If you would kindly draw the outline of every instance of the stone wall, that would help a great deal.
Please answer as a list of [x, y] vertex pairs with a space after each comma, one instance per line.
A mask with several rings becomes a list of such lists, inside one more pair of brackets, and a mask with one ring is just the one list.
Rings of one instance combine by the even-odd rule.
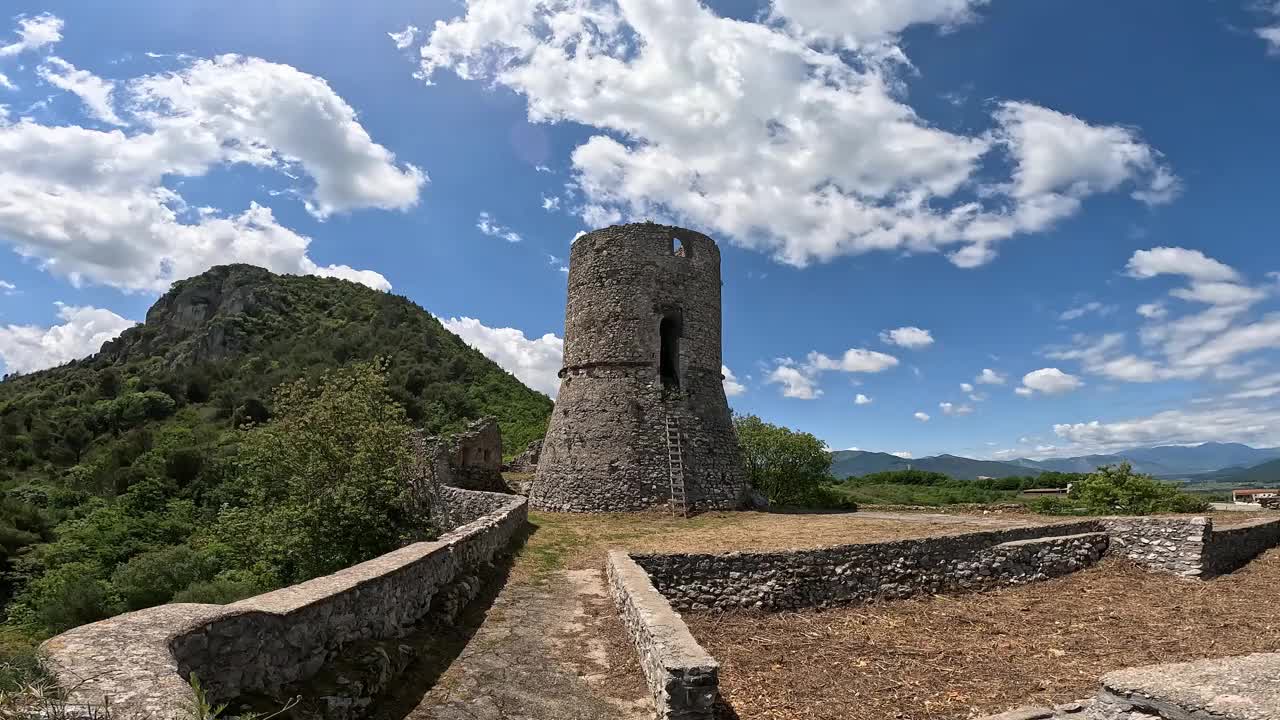
[[465, 489], [495, 492], [507, 492], [501, 474], [503, 451], [500, 427], [496, 418], [486, 417], [471, 423], [466, 430], [451, 437], [448, 442], [453, 481], [446, 484]]
[[461, 600], [457, 586], [474, 587], [474, 578], [508, 547], [527, 521], [527, 502], [521, 498], [452, 489], [443, 494], [437, 506], [462, 501], [453, 517], [474, 519], [433, 542], [416, 543], [328, 576], [227, 605], [173, 604], [135, 612], [73, 629], [46, 642], [44, 648], [60, 684], [71, 690], [72, 702], [100, 705], [108, 696], [113, 707], [163, 720], [179, 717], [191, 696], [185, 680], [194, 672], [215, 702], [228, 702], [249, 691], [269, 694], [307, 679], [340, 656], [345, 646], [363, 640], [402, 637], [430, 612], [445, 604], [450, 613]]
[[1197, 577], [1204, 574], [1204, 553], [1207, 540], [1212, 530], [1212, 523], [1207, 517], [1112, 517], [1100, 519], [1099, 523], [1112, 537], [1111, 551], [1149, 569], [1189, 577]]
[[1222, 529], [1215, 529], [1210, 533], [1205, 547], [1204, 556], [1205, 573], [1210, 576], [1229, 573], [1241, 568], [1261, 553], [1280, 545], [1280, 518], [1258, 520], [1234, 527]]
[[1095, 563], [1107, 549], [1108, 537], [1092, 521], [890, 542], [782, 552], [661, 555], [633, 555], [634, 560], [647, 571], [655, 587], [679, 610], [757, 609], [770, 611], [828, 607], [874, 600], [904, 598], [919, 594], [982, 589], [1000, 585], [1020, 584], [1073, 572]]
[[[576, 240], [571, 251], [566, 311], [565, 354], [560, 389], [529, 496], [533, 507], [559, 511], [635, 511], [668, 506], [671, 497], [666, 430], [668, 417], [680, 422], [687, 501], [697, 509], [735, 509], [746, 505], [749, 487], [722, 384], [720, 254], [713, 239], [682, 228], [645, 223], [600, 229]], [[665, 382], [661, 375], [662, 322], [678, 326], [677, 383]], [[672, 252], [677, 239], [683, 244], [683, 253]]]
[[606, 565], [609, 588], [624, 624], [636, 648], [659, 720], [712, 720], [718, 694], [718, 663], [696, 641], [681, 618], [654, 587], [645, 571], [624, 552], [613, 551], [608, 556]]

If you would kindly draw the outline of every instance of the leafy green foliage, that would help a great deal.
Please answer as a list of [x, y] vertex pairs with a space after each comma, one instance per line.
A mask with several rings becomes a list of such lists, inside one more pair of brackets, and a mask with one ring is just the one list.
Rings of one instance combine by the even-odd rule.
[[1084, 478], [1084, 474], [1047, 472], [1036, 476], [1007, 477], [972, 480], [956, 479], [944, 473], [914, 469], [879, 472], [851, 478], [835, 486], [840, 493], [861, 504], [939, 506], [958, 504], [988, 504], [1018, 502], [1022, 491], [1033, 488], [1063, 488]]
[[[173, 599], [217, 601], [248, 596], [304, 569], [255, 574], [242, 563], [235, 547], [214, 537], [211, 529], [226, 521], [256, 531], [259, 523], [284, 522], [253, 511], [250, 497], [297, 498], [299, 492], [267, 486], [265, 453], [269, 447], [280, 463], [298, 461], [268, 428], [295, 408], [272, 393], [278, 386], [319, 389], [332, 369], [381, 359], [382, 399], [400, 420], [434, 433], [449, 433], [486, 414], [498, 417], [506, 449], [513, 454], [544, 433], [552, 404], [447, 331], [434, 317], [408, 300], [342, 280], [274, 275], [256, 267], [222, 266], [178, 283], [148, 311], [146, 324], [131, 328], [93, 357], [29, 375], [6, 377], [0, 386], [0, 598], [11, 628], [24, 627], [41, 636], [122, 611]], [[358, 538], [369, 535], [364, 550], [385, 546], [392, 529], [349, 519], [315, 526], [330, 534], [341, 528]], [[324, 513], [383, 495], [366, 489], [324, 496]], [[345, 458], [329, 470], [363, 472], [372, 467], [372, 456]], [[316, 561], [326, 568], [350, 547]]]
[[1069, 499], [1074, 506], [1082, 508], [1093, 514], [1146, 515], [1157, 513], [1179, 513], [1202, 512], [1208, 510], [1208, 503], [1204, 498], [1182, 492], [1174, 485], [1158, 481], [1149, 475], [1135, 473], [1128, 462], [1115, 466], [1103, 466], [1072, 487]]
[[753, 486], [767, 496], [772, 505], [805, 505], [830, 499], [821, 489], [832, 480], [830, 473], [831, 458], [822, 442], [813, 435], [766, 423], [755, 415], [736, 416], [734, 420], [748, 475]]
[[237, 484], [246, 504], [224, 509], [209, 533], [211, 551], [224, 557], [226, 567], [244, 570], [272, 585], [286, 585], [336, 571], [425, 537], [422, 517], [415, 516], [404, 480], [412, 460], [406, 442], [410, 429], [403, 409], [390, 400], [382, 372], [368, 362], [325, 374], [315, 383], [299, 381], [281, 386], [274, 396], [276, 420], [248, 431], [239, 456]]

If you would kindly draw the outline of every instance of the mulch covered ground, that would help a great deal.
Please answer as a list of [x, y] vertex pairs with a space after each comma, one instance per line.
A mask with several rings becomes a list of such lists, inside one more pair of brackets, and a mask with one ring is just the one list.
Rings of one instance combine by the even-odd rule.
[[1051, 704], [1093, 696], [1101, 674], [1126, 667], [1280, 649], [1280, 550], [1273, 550], [1234, 574], [1204, 582], [1150, 573], [1115, 558], [1092, 569], [1043, 583], [983, 593], [886, 602], [834, 610], [792, 613], [690, 614], [684, 616], [695, 636], [722, 664], [721, 688], [728, 705], [741, 719], [946, 720], [1003, 711], [1026, 703]]

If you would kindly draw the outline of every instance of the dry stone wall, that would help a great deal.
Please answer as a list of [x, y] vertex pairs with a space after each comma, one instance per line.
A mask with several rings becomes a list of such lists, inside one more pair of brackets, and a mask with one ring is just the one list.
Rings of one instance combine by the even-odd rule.
[[109, 697], [113, 707], [145, 714], [157, 720], [180, 717], [191, 696], [184, 680], [194, 672], [216, 702], [229, 702], [246, 693], [272, 693], [307, 679], [340, 657], [346, 647], [364, 640], [403, 637], [431, 611], [452, 615], [478, 585], [475, 580], [510, 543], [527, 522], [527, 504], [524, 498], [461, 490], [446, 490], [439, 504], [462, 501], [453, 518], [471, 520], [436, 541], [417, 543], [330, 575], [225, 606], [178, 604], [142, 610], [77, 628], [49, 640], [44, 646], [60, 684], [72, 690], [72, 702], [100, 705]]
[[1214, 529], [1209, 535], [1205, 548], [1205, 571], [1209, 576], [1230, 573], [1242, 567], [1260, 554], [1280, 544], [1280, 518], [1258, 520], [1234, 527], [1222, 529]]
[[609, 589], [625, 626], [636, 647], [659, 720], [711, 720], [718, 695], [719, 664], [696, 641], [681, 618], [653, 585], [645, 571], [624, 552], [613, 551], [608, 555], [606, 567]]
[[1109, 538], [1092, 523], [1072, 523], [1061, 525], [785, 552], [672, 555], [634, 555], [635, 561], [647, 571], [655, 586], [676, 608], [684, 610], [757, 609], [771, 611], [829, 607], [876, 600], [1025, 583], [1069, 573], [1092, 565], [1105, 553]]
[[1188, 577], [1197, 577], [1204, 574], [1206, 543], [1212, 531], [1212, 523], [1206, 516], [1164, 518], [1142, 517], [1116, 517], [1099, 519], [1099, 524], [1112, 536], [1112, 552], [1150, 569]]

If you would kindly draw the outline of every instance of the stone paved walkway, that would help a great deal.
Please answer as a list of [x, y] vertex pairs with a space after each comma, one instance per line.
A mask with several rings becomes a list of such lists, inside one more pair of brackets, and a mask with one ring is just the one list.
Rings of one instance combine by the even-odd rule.
[[653, 716], [652, 706], [634, 672], [620, 673], [604, 638], [608, 634], [597, 626], [614, 618], [600, 569], [558, 571], [536, 581], [524, 579], [510, 581], [502, 590], [478, 630], [450, 666], [407, 715], [408, 720], [645, 720]]

